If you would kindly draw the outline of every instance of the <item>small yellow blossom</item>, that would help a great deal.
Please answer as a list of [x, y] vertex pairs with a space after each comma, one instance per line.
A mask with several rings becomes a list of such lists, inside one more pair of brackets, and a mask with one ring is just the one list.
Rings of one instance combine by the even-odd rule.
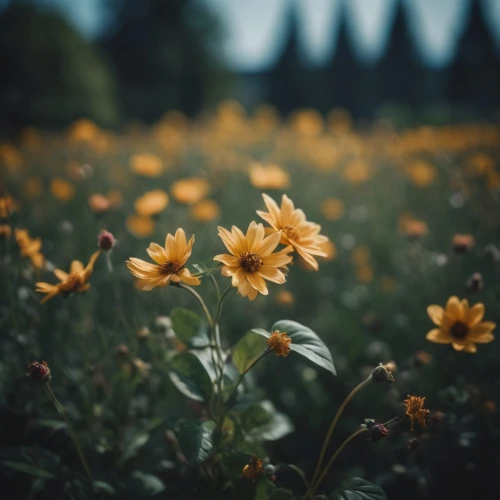
[[40, 252], [42, 244], [41, 238], [31, 238], [27, 230], [21, 229], [15, 229], [15, 237], [20, 249], [21, 256], [29, 258], [32, 265], [35, 269], [41, 269], [45, 262], [45, 258], [41, 252]]
[[72, 293], [78, 293], [87, 291], [90, 287], [89, 280], [92, 274], [95, 262], [100, 254], [98, 249], [90, 258], [86, 267], [84, 267], [82, 262], [76, 260], [71, 262], [69, 274], [59, 269], [54, 269], [54, 274], [61, 282], [55, 285], [43, 282], [37, 282], [35, 291], [47, 294], [40, 302], [42, 304], [59, 294], [66, 298]]
[[270, 349], [274, 351], [277, 356], [287, 357], [290, 351], [290, 344], [292, 343], [292, 339], [286, 333], [275, 330], [268, 339], [268, 345]]
[[194, 243], [194, 235], [187, 243], [184, 229], [180, 228], [176, 231], [175, 236], [168, 234], [166, 238], [164, 247], [152, 242], [147, 250], [150, 257], [154, 260], [156, 264], [154, 264], [132, 257], [127, 261], [127, 265], [132, 275], [139, 279], [137, 287], [145, 291], [149, 291], [156, 287], [166, 287], [171, 281], [176, 283], [183, 282], [189, 285], [199, 285], [200, 281], [198, 277], [192, 276], [190, 272], [185, 266], [192, 252], [192, 247]]

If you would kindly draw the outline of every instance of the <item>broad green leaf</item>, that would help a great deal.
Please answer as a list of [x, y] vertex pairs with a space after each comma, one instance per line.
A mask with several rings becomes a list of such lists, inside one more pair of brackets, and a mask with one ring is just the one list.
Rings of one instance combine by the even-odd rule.
[[127, 489], [131, 495], [134, 494], [133, 498], [144, 498], [158, 494], [165, 490], [165, 485], [157, 476], [139, 471], [134, 471], [131, 476], [131, 484], [127, 485]]
[[202, 329], [202, 321], [200, 317], [191, 311], [183, 308], [174, 308], [170, 315], [173, 330], [174, 330], [177, 337], [182, 341], [186, 343], [193, 337], [199, 333], [200, 329]]
[[95, 491], [101, 495], [106, 496], [112, 496], [116, 495], [116, 491], [114, 487], [110, 484], [106, 482], [102, 481], [93, 481], [93, 483]]
[[211, 391], [211, 381], [206, 369], [196, 355], [186, 352], [175, 356], [169, 362], [169, 375], [171, 380], [181, 393], [192, 399], [199, 401], [208, 401]]
[[2, 460], [1, 463], [15, 470], [37, 477], [45, 479], [51, 479], [56, 477], [55, 475], [48, 471], [40, 467], [35, 465], [22, 462], [11, 461], [7, 460]]
[[274, 490], [268, 498], [268, 500], [289, 500], [293, 498], [293, 494], [291, 490], [286, 489], [282, 488], [277, 488], [279, 489]]
[[345, 480], [340, 483], [339, 487], [334, 490], [329, 496], [329, 500], [386, 500], [386, 496], [383, 490], [375, 484], [358, 477], [353, 477]]
[[240, 374], [244, 373], [259, 356], [263, 353], [267, 346], [261, 339], [249, 332], [247, 332], [237, 343], [232, 352], [232, 359]]
[[276, 410], [272, 402], [267, 399], [256, 404], [251, 405], [244, 410], [241, 415], [241, 424], [246, 433], [248, 439], [257, 442], [278, 440], [292, 432], [294, 429], [291, 419], [284, 414]]
[[[290, 346], [291, 351], [303, 356], [307, 361], [315, 366], [319, 366], [327, 370], [336, 375], [336, 372], [331, 354], [324, 342], [309, 328], [296, 322], [289, 320], [280, 320], [273, 325], [271, 330], [274, 331], [286, 332], [288, 336], [293, 340]], [[250, 331], [269, 338], [271, 334], [261, 329], [253, 329]]]
[[138, 452], [140, 448], [144, 446], [148, 441], [150, 437], [149, 433], [145, 432], [142, 432], [135, 435], [130, 441], [125, 444], [124, 450], [122, 456], [122, 462], [124, 462], [135, 456]]
[[216, 425], [214, 421], [208, 421], [201, 423], [190, 420], [179, 420], [175, 425], [174, 429], [181, 449], [189, 463], [193, 465], [199, 465], [208, 459], [212, 454], [214, 447], [213, 435]]

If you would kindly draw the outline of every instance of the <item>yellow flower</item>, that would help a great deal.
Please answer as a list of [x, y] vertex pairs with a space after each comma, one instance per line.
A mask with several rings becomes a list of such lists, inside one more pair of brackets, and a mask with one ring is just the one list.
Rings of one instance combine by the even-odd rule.
[[448, 301], [445, 309], [438, 305], [430, 305], [427, 309], [427, 313], [431, 319], [438, 327], [428, 332], [426, 336], [427, 340], [438, 343], [447, 344], [451, 343], [455, 350], [475, 353], [477, 349], [475, 343], [488, 343], [494, 340], [492, 332], [496, 326], [495, 323], [482, 321], [486, 309], [482, 303], [478, 303], [470, 308], [467, 299], [460, 300], [457, 296], [451, 296]]
[[372, 170], [370, 166], [367, 162], [360, 158], [356, 158], [349, 161], [346, 166], [343, 173], [344, 178], [351, 184], [360, 184], [369, 180], [372, 174]]
[[213, 260], [223, 262], [222, 272], [223, 276], [232, 276], [232, 285], [238, 288], [238, 292], [244, 297], [248, 296], [249, 300], [254, 300], [259, 292], [264, 295], [268, 295], [268, 291], [265, 280], [280, 284], [283, 284], [286, 280], [285, 276], [279, 268], [283, 268], [293, 260], [288, 254], [293, 248], [289, 246], [278, 252], [272, 253], [280, 243], [281, 235], [277, 232], [265, 237], [265, 230], [262, 224], [251, 221], [245, 236], [239, 228], [233, 226], [231, 232], [219, 226], [219, 235], [231, 255], [226, 254], [216, 255]]
[[179, 203], [190, 205], [194, 204], [203, 199], [208, 193], [210, 189], [210, 186], [207, 180], [203, 178], [189, 178], [187, 179], [181, 179], [173, 183], [171, 189], [171, 193], [174, 199]]
[[282, 196], [281, 209], [272, 198], [265, 194], [263, 194], [264, 201], [269, 212], [257, 211], [258, 215], [272, 226], [273, 229], [281, 235], [281, 243], [292, 246], [306, 262], [316, 270], [318, 270], [318, 264], [313, 255], [325, 257], [328, 255], [320, 248], [321, 244], [328, 240], [327, 236], [320, 235], [321, 225], [307, 221], [304, 212], [299, 209], [295, 209], [292, 200], [285, 195]]
[[163, 211], [166, 207], [168, 205], [169, 199], [168, 195], [162, 189], [157, 189], [144, 193], [141, 197], [137, 198], [134, 204], [134, 207], [138, 215], [143, 216], [152, 216], [157, 214]]
[[88, 200], [89, 207], [93, 212], [97, 214], [105, 213], [111, 208], [111, 204], [108, 198], [104, 195], [97, 193], [90, 196]]
[[344, 214], [344, 204], [341, 200], [334, 198], [325, 198], [321, 204], [321, 209], [323, 214], [328, 220], [335, 221], [341, 219]]
[[25, 257], [30, 259], [32, 266], [36, 269], [42, 268], [45, 262], [45, 258], [40, 251], [42, 244], [41, 238], [31, 238], [27, 230], [21, 229], [15, 229], [15, 237], [20, 249], [21, 256]]
[[414, 185], [421, 188], [425, 188], [429, 186], [433, 183], [435, 179], [437, 174], [434, 166], [424, 161], [419, 160], [412, 163], [407, 167], [407, 172], [410, 179]]
[[126, 220], [126, 225], [128, 230], [137, 237], [142, 238], [149, 236], [154, 232], [155, 227], [155, 223], [151, 218], [143, 216], [133, 215], [129, 215]]
[[292, 343], [292, 339], [284, 332], [282, 332], [275, 330], [268, 339], [268, 345], [270, 349], [274, 351], [277, 356], [287, 357], [290, 351], [290, 344]]
[[74, 185], [67, 181], [63, 179], [59, 178], [54, 178], [51, 183], [51, 191], [54, 197], [64, 202], [70, 201], [74, 198], [75, 194], [75, 189]]
[[130, 159], [130, 168], [136, 173], [143, 176], [148, 177], [158, 177], [162, 175], [163, 171], [163, 164], [161, 158], [155, 155], [151, 154], [134, 154]]
[[213, 220], [219, 217], [220, 213], [220, 209], [217, 203], [213, 200], [209, 199], [206, 199], [199, 202], [192, 206], [190, 212], [192, 217], [196, 220], [203, 222], [208, 222]]
[[404, 400], [404, 404], [406, 409], [406, 414], [409, 418], [411, 423], [411, 427], [412, 431], [415, 423], [417, 423], [423, 427], [426, 425], [426, 420], [429, 414], [429, 410], [423, 408], [425, 397], [420, 397], [408, 395], [408, 399]]
[[99, 250], [92, 254], [86, 267], [83, 266], [83, 263], [77, 260], [71, 262], [69, 274], [59, 269], [54, 269], [54, 275], [62, 282], [55, 285], [43, 282], [37, 282], [35, 291], [48, 294], [40, 301], [41, 305], [60, 293], [66, 299], [71, 293], [84, 292], [90, 288], [89, 280], [92, 274], [94, 265], [100, 253]]
[[184, 267], [192, 252], [192, 248], [194, 241], [194, 235], [187, 243], [184, 229], [180, 228], [176, 231], [175, 236], [168, 234], [165, 240], [165, 246], [163, 247], [155, 243], [151, 243], [147, 251], [149, 255], [157, 264], [154, 264], [132, 257], [127, 262], [127, 267], [134, 276], [139, 279], [137, 287], [144, 291], [149, 291], [156, 287], [166, 287], [171, 281], [177, 283], [181, 281], [189, 285], [200, 285], [200, 280], [192, 275], [188, 269]]
[[277, 165], [264, 166], [259, 163], [254, 163], [250, 166], [249, 175], [250, 183], [255, 187], [259, 189], [283, 189], [289, 185], [289, 175], [287, 172]]

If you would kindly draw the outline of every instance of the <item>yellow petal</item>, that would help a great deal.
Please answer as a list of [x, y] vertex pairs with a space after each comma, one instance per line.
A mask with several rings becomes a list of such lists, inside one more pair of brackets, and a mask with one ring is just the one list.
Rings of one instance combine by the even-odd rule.
[[192, 276], [189, 270], [185, 268], [180, 271], [177, 274], [181, 279], [184, 282], [189, 285], [193, 286], [200, 285], [201, 283], [199, 278]]
[[442, 330], [438, 329], [433, 329], [426, 334], [426, 339], [432, 342], [444, 344], [449, 344], [452, 340], [452, 339], [450, 335], [443, 332]]
[[443, 318], [444, 311], [442, 307], [438, 305], [431, 305], [427, 307], [427, 312], [430, 318], [435, 325], [440, 326]]
[[463, 308], [457, 296], [451, 296], [448, 300], [446, 305], [446, 309], [445, 313], [448, 318], [453, 321], [464, 321], [463, 312]]
[[251, 285], [262, 294], [264, 295], [268, 295], [268, 290], [264, 280], [259, 274], [255, 273], [246, 273], [246, 278]]
[[55, 269], [54, 271], [54, 275], [61, 281], [65, 281], [69, 274], [59, 269]]
[[281, 284], [285, 283], [286, 279], [285, 275], [281, 271], [274, 267], [270, 266], [262, 265], [257, 272], [264, 278], [274, 283]]
[[464, 346], [463, 351], [465, 352], [472, 353], [476, 353], [477, 349], [475, 344], [473, 343], [468, 343]]
[[472, 327], [471, 331], [469, 333], [468, 337], [475, 342], [479, 341], [475, 339], [481, 338], [484, 334], [489, 334], [493, 331], [496, 326], [496, 324], [492, 322], [482, 322]]
[[167, 256], [164, 248], [159, 245], [155, 243], [151, 243], [147, 250], [147, 252], [151, 259], [160, 265], [166, 262], [167, 260]]
[[452, 342], [452, 346], [455, 350], [460, 351], [464, 350], [465, 344], [456, 342]]
[[466, 318], [466, 322], [470, 328], [480, 323], [484, 316], [485, 310], [484, 304], [478, 303], [471, 307], [468, 311]]

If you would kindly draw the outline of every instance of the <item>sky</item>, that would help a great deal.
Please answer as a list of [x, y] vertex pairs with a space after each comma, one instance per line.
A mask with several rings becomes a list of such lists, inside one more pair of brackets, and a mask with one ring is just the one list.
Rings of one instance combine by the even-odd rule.
[[[298, 11], [299, 35], [301, 54], [310, 64], [320, 65], [326, 62], [333, 54], [340, 18], [345, 9], [354, 50], [360, 59], [369, 62], [375, 60], [383, 54], [396, 1], [404, 1], [413, 31], [412, 36], [421, 55], [428, 64], [435, 67], [446, 65], [452, 57], [455, 44], [463, 29], [471, 0], [203, 0], [221, 19], [225, 35], [223, 49], [223, 55], [229, 66], [236, 71], [256, 71], [265, 69], [272, 65], [278, 56], [286, 38], [286, 11], [294, 2]], [[103, 16], [102, 0], [38, 0], [62, 10], [84, 35], [90, 38], [96, 37], [103, 29], [107, 21]], [[485, 16], [500, 51], [500, 0], [482, 0]], [[0, 7], [6, 4], [9, 0], [0, 0]]]

